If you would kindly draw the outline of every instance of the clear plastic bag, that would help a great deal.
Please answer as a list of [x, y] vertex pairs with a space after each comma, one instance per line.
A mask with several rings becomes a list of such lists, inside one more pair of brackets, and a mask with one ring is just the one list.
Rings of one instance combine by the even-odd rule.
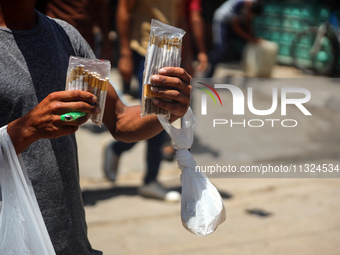
[[107, 60], [89, 59], [78, 57], [71, 56], [69, 60], [69, 64], [67, 72], [67, 78], [66, 83], [65, 90], [78, 90], [87, 91], [97, 96], [98, 100], [98, 105], [101, 110], [100, 114], [91, 115], [90, 119], [99, 126], [101, 126], [104, 112], [105, 105], [111, 67], [110, 61]]
[[0, 128], [0, 184], [2, 196], [2, 205], [0, 208], [0, 254], [13, 255], [51, 255], [55, 254], [51, 241], [44, 222], [30, 181], [20, 156], [17, 155], [7, 131], [7, 127]]
[[151, 84], [151, 77], [153, 74], [157, 74], [159, 69], [169, 66], [172, 67], [179, 67], [181, 63], [181, 57], [182, 39], [185, 33], [184, 30], [165, 24], [157, 20], [152, 19], [151, 24], [151, 28], [149, 42], [145, 62], [141, 103], [142, 103], [142, 109], [141, 116], [154, 115], [161, 115], [169, 119], [170, 115], [169, 111], [163, 109], [153, 104], [152, 100], [158, 96], [152, 93], [151, 87], [157, 85]]
[[208, 177], [203, 172], [195, 171], [196, 163], [192, 155], [189, 150], [193, 142], [194, 136], [194, 131], [197, 123], [190, 107], [182, 120], [182, 129], [177, 129], [171, 125], [167, 119], [162, 116], [158, 116], [158, 118], [163, 127], [173, 140], [176, 151], [176, 160], [178, 161], [178, 165], [182, 172], [180, 179], [182, 186], [181, 215], [182, 222], [184, 227], [191, 232], [199, 236], [204, 236], [212, 233], [227, 218], [223, 201], [217, 189], [211, 183]]

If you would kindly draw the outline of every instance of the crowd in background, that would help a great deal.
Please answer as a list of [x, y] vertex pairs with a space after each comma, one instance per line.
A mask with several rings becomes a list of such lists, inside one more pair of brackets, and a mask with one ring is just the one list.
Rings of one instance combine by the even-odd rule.
[[[119, 37], [117, 20], [121, 14], [118, 9], [119, 7], [119, 0], [78, 0], [74, 1], [68, 0], [36, 0], [36, 7], [37, 10], [51, 17], [64, 20], [76, 27], [95, 52], [98, 58], [107, 59], [111, 60], [112, 67], [117, 67], [121, 56]], [[215, 11], [224, 3], [229, 2], [253, 2], [253, 0], [217, 0], [213, 1], [205, 0], [181, 0], [179, 1], [128, 1], [130, 5], [134, 2], [140, 2], [157, 6], [160, 2], [165, 6], [177, 2], [177, 7], [169, 9], [167, 15], [177, 15], [183, 19], [178, 19], [177, 24], [171, 24], [185, 29], [187, 33], [185, 37], [186, 43], [183, 51], [186, 55], [183, 59], [183, 64], [192, 76], [196, 68], [201, 71], [207, 67], [204, 62], [206, 61], [205, 56], [199, 53], [206, 52], [208, 55], [214, 49], [213, 36], [213, 19]], [[198, 62], [199, 67], [191, 65], [193, 60]], [[128, 92], [128, 84], [125, 84], [126, 92]], [[127, 75], [123, 73], [123, 78]], [[200, 62], [204, 64], [199, 66]], [[130, 15], [136, 15], [132, 13]]]

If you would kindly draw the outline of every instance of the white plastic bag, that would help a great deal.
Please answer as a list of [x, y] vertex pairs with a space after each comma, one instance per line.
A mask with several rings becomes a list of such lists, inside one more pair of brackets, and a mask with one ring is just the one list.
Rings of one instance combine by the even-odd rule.
[[51, 255], [55, 253], [38, 205], [32, 186], [20, 156], [17, 156], [13, 145], [7, 131], [7, 126], [0, 128], [0, 184], [2, 196], [2, 205], [0, 208], [0, 254], [13, 255], [42, 255]]
[[263, 78], [270, 77], [273, 68], [276, 61], [278, 51], [278, 47], [277, 43], [272, 42], [265, 40], [261, 40], [260, 42], [255, 44], [253, 43], [248, 43], [245, 48], [243, 54], [243, 65], [244, 71], [247, 77], [259, 77]]
[[195, 171], [196, 163], [192, 155], [189, 150], [193, 142], [194, 132], [197, 122], [190, 108], [182, 119], [182, 129], [177, 129], [171, 125], [167, 119], [162, 116], [158, 116], [159, 121], [175, 143], [174, 147], [176, 150], [176, 160], [178, 161], [178, 165], [182, 172], [180, 179], [182, 184], [181, 217], [183, 225], [189, 231], [199, 236], [204, 236], [212, 233], [226, 218], [225, 208], [222, 198], [216, 188], [211, 183], [206, 175], [199, 171]]

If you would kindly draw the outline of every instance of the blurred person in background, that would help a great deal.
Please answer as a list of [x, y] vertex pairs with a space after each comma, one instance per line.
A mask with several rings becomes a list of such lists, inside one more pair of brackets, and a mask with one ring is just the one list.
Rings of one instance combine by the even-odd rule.
[[[184, 53], [183, 59], [185, 59], [183, 65], [192, 71], [192, 43], [197, 46], [197, 59], [199, 63], [197, 67], [198, 71], [203, 71], [209, 62], [204, 43], [204, 23], [201, 14], [202, 9], [200, 0], [167, 0], [163, 1], [151, 0], [119, 0], [117, 10], [117, 28], [120, 47], [120, 57], [118, 63], [118, 67], [124, 82], [124, 93], [129, 92], [129, 85], [133, 74], [137, 77], [139, 88], [139, 99], [142, 91], [144, 65], [149, 39], [151, 24], [151, 19], [156, 19], [164, 23], [174, 26], [183, 28], [195, 36], [194, 39], [188, 35], [187, 41], [183, 42]], [[169, 141], [168, 135], [164, 131], [147, 141], [146, 164], [146, 172], [142, 186], [138, 190], [139, 194], [146, 197], [155, 198], [167, 201], [180, 201], [180, 194], [176, 191], [167, 191], [157, 180], [157, 178], [162, 158], [172, 160], [175, 152]], [[104, 157], [104, 172], [107, 178], [113, 182], [116, 178], [120, 157], [122, 153], [132, 148], [136, 143], [113, 142], [106, 147]], [[184, 16], [189, 19], [183, 19]], [[166, 142], [165, 146], [162, 145]]]
[[225, 2], [225, 0], [217, 0], [213, 1], [209, 0], [202, 0], [202, 10], [203, 8], [202, 14], [205, 26], [205, 45], [208, 52], [212, 51], [213, 46], [212, 37], [212, 27], [213, 17], [214, 13], [219, 6]]
[[100, 40], [97, 43], [95, 40], [95, 46], [97, 46], [97, 50], [95, 47], [95, 52], [98, 58], [110, 60], [112, 63], [113, 40], [110, 36], [110, 9], [111, 5], [110, 0], [91, 0], [92, 9], [91, 14], [94, 23], [93, 30], [93, 34], [98, 36]]
[[[207, 69], [208, 65], [208, 58], [206, 46], [205, 29], [205, 23], [202, 14], [202, 0], [184, 0], [184, 12], [185, 22], [182, 22], [181, 27], [186, 31], [186, 35], [183, 40], [183, 51], [182, 66], [186, 68], [189, 73], [194, 74], [195, 72], [202, 73]], [[197, 65], [194, 69], [192, 64], [193, 60], [197, 60]]]
[[257, 43], [261, 40], [256, 36], [252, 27], [253, 20], [255, 16], [260, 15], [263, 11], [264, 5], [262, 1], [250, 0], [229, 0], [224, 3], [214, 12], [213, 21], [213, 43], [214, 47], [210, 57], [211, 68], [209, 72], [208, 77], [212, 76], [218, 63], [225, 61], [240, 60], [242, 53], [242, 49], [246, 42]]
[[[135, 75], [139, 81], [142, 76], [143, 69], [137, 64], [140, 59], [135, 53], [139, 55], [143, 62], [146, 54], [149, 37], [151, 19], [156, 19], [164, 23], [174, 26], [183, 28], [188, 33], [184, 38], [183, 46], [185, 49], [183, 52], [183, 67], [188, 68], [193, 72], [192, 65], [192, 61], [195, 57], [192, 51], [194, 46], [198, 64], [197, 69], [203, 72], [206, 67], [208, 62], [204, 38], [204, 21], [201, 14], [202, 11], [201, 0], [166, 0], [162, 1], [150, 0], [137, 0], [123, 1], [119, 0], [117, 10], [117, 26], [120, 48], [120, 56], [118, 64], [124, 83], [123, 93], [129, 93], [131, 77]], [[141, 92], [141, 85], [140, 88], [139, 95]]]

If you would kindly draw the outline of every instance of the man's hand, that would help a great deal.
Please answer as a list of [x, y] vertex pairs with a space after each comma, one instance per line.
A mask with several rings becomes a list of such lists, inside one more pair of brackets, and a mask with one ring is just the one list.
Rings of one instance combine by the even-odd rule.
[[201, 52], [197, 54], [197, 59], [199, 64], [196, 69], [196, 71], [203, 72], [207, 69], [209, 63], [208, 56], [205, 52]]
[[133, 67], [134, 65], [132, 57], [128, 55], [123, 55], [125, 56], [121, 56], [118, 63], [118, 68], [121, 74], [124, 81], [126, 82], [130, 82], [131, 78], [133, 74]]
[[23, 117], [10, 123], [7, 130], [11, 138], [17, 153], [21, 152], [25, 149], [32, 143], [37, 140], [43, 138], [56, 138], [64, 135], [68, 135], [76, 132], [79, 126], [88, 120], [88, 116], [86, 115], [74, 121], [69, 122], [65, 122], [60, 119], [60, 115], [70, 112], [84, 112], [90, 114], [95, 114], [100, 112], [100, 109], [95, 104], [98, 100], [92, 93], [76, 90], [70, 91], [63, 91], [51, 93], [40, 103]]
[[[134, 142], [148, 139], [152, 137], [163, 130], [163, 128], [158, 120], [156, 116], [141, 116], [141, 105], [128, 107], [123, 104], [112, 86], [108, 86], [108, 91], [104, 116], [103, 121], [107, 128], [116, 139], [126, 142]], [[183, 117], [187, 111], [190, 103], [190, 94], [192, 86], [190, 84], [190, 76], [183, 68], [175, 67], [165, 67], [160, 69], [158, 74], [152, 76], [151, 81], [154, 85], [158, 85], [161, 87], [153, 86], [152, 89], [153, 93], [158, 94], [159, 98], [153, 100], [154, 104], [162, 108], [169, 110], [171, 114], [170, 121], [174, 121], [179, 118]]]
[[169, 87], [165, 89], [160, 89], [156, 86], [152, 87], [153, 93], [159, 94], [161, 98], [154, 99], [153, 102], [156, 105], [160, 107], [170, 111], [172, 120], [182, 117], [186, 112], [190, 104], [190, 94], [192, 87], [190, 83], [191, 76], [182, 68], [178, 67], [165, 67], [160, 69], [158, 75], [153, 75], [151, 79], [153, 84]]

